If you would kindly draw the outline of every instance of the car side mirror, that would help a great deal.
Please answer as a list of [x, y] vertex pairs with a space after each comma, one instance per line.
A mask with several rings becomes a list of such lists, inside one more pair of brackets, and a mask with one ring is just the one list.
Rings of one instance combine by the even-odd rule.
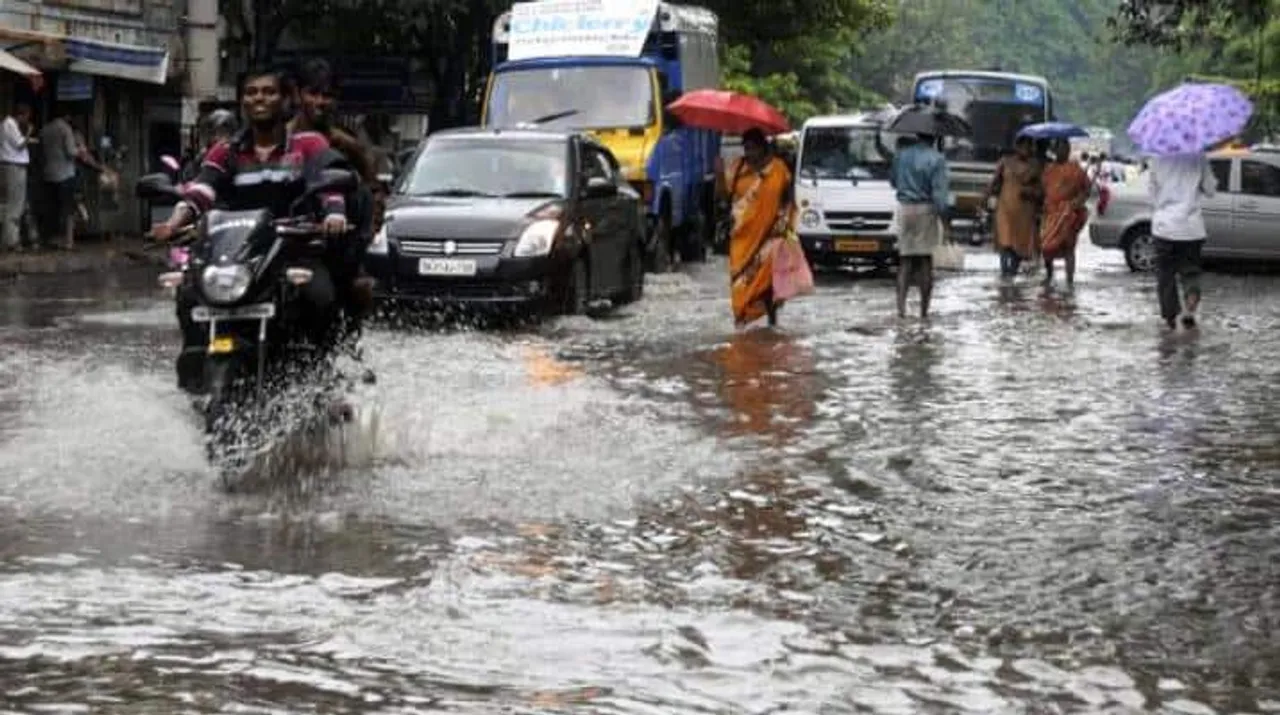
[[149, 200], [165, 198], [181, 198], [181, 193], [174, 184], [172, 179], [167, 173], [159, 172], [143, 176], [138, 181], [135, 188], [135, 195], [139, 198]]
[[584, 196], [590, 198], [605, 198], [616, 196], [618, 192], [618, 186], [608, 179], [603, 177], [592, 177], [587, 180], [584, 189]]

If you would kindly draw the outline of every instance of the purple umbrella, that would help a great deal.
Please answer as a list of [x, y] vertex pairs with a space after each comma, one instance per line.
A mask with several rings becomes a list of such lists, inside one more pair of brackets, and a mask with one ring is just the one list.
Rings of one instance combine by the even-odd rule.
[[1242, 132], [1253, 112], [1253, 105], [1241, 91], [1228, 85], [1203, 83], [1186, 83], [1150, 99], [1128, 127], [1128, 135], [1142, 152], [1156, 156], [1200, 153], [1211, 147]]

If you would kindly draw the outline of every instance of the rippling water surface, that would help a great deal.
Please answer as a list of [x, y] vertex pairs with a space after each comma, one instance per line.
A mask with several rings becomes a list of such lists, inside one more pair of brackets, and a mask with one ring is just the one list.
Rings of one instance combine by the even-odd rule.
[[863, 713], [1280, 713], [1280, 448], [1273, 385], [1280, 384], [1280, 281], [1272, 277], [1212, 276], [1200, 335], [1161, 336], [1149, 277], [1128, 275], [1116, 257], [1086, 248], [1076, 296], [999, 284], [991, 256], [971, 254], [968, 272], [943, 281], [931, 325], [892, 320], [892, 288], [885, 280], [824, 278], [818, 294], [785, 308], [783, 331], [732, 332], [720, 263], [651, 279], [646, 300], [605, 320], [565, 319], [520, 332], [373, 333], [367, 345], [379, 383], [360, 399], [364, 426], [349, 437], [345, 468], [246, 496], [221, 493], [204, 462], [196, 421], [171, 382], [172, 309], [135, 275], [0, 285], [0, 708], [21, 712], [318, 712]]

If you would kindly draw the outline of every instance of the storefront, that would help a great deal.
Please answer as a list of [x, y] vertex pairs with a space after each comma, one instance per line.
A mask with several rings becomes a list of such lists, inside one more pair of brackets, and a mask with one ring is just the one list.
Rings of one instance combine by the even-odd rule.
[[[44, 70], [44, 80], [35, 102], [38, 123], [44, 123], [60, 112], [67, 112], [91, 153], [114, 173], [116, 181], [105, 181], [99, 173], [84, 168], [81, 173], [82, 196], [85, 209], [81, 233], [92, 235], [136, 234], [143, 222], [142, 209], [131, 190], [138, 177], [152, 169], [151, 144], [153, 137], [165, 135], [167, 125], [177, 132], [180, 125], [181, 104], [177, 88], [169, 84], [169, 48], [142, 47], [95, 40], [0, 28], [0, 48], [6, 45], [23, 60]], [[33, 187], [33, 203], [40, 200], [38, 188]]]

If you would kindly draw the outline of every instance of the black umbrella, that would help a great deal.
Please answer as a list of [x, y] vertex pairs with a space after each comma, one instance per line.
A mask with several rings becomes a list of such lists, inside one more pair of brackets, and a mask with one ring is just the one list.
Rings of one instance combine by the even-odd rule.
[[964, 119], [941, 110], [916, 105], [905, 108], [887, 124], [886, 130], [892, 133], [936, 136], [964, 137], [972, 135], [972, 128]]

